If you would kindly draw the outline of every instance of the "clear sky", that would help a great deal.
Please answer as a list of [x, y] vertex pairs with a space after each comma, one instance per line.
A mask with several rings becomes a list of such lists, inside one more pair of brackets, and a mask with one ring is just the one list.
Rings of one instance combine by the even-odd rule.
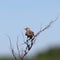
[[[0, 55], [7, 54], [11, 54], [11, 52], [9, 46], [9, 41], [6, 35], [7, 34], [11, 37], [12, 41], [12, 43], [14, 46], [15, 49], [16, 47], [15, 42], [16, 44], [16, 39], [17, 35], [21, 34], [20, 35], [20, 36], [19, 40], [21, 41], [23, 40], [22, 35], [22, 31], [24, 34], [24, 28], [28, 26], [29, 27], [36, 33], [40, 30], [41, 27], [43, 27], [49, 23], [50, 21], [55, 19], [55, 17], [59, 15], [60, 16], [60, 4], [60, 0], [0, 0]], [[59, 29], [60, 23], [60, 17], [59, 18], [49, 29], [46, 30], [46, 31], [42, 33], [41, 34], [38, 38], [33, 47], [29, 53], [30, 55], [36, 52], [37, 51], [41, 51], [48, 48], [49, 47], [60, 45], [60, 27]]]

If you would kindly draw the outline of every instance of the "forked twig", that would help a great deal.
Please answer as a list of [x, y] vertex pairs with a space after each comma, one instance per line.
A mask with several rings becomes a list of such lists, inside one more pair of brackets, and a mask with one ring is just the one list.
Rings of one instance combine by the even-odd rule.
[[49, 23], [46, 27], [40, 30], [34, 37], [35, 38], [36, 37], [41, 33], [50, 27], [59, 17], [58, 15], [55, 19], [56, 20], [54, 20], [50, 22]]

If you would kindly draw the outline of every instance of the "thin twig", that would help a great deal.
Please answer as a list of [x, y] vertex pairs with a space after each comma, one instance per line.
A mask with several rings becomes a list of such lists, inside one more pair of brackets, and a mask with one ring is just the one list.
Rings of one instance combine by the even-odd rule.
[[17, 58], [16, 58], [14, 50], [13, 51], [11, 40], [9, 36], [7, 35], [9, 39], [10, 43], [10, 46], [12, 54], [14, 58], [14, 60], [17, 60]]
[[21, 58], [20, 53], [19, 47], [18, 44], [18, 37], [17, 35], [17, 40], [16, 44], [18, 53], [19, 57], [20, 58]]
[[59, 16], [57, 16], [55, 20], [51, 21], [47, 26], [39, 31], [34, 37], [35, 38], [36, 37], [41, 33], [47, 29], [57, 20]]

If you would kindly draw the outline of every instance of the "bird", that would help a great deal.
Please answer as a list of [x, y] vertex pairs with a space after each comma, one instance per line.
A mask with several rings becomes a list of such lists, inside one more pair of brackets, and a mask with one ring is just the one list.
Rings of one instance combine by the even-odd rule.
[[25, 28], [26, 33], [24, 34], [28, 37], [26, 38], [32, 39], [34, 36], [34, 32], [28, 27]]

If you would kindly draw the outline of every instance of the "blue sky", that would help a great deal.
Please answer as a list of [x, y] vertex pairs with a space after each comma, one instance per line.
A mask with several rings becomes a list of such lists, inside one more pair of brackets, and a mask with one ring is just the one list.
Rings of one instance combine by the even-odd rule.
[[[59, 15], [60, 16], [60, 4], [60, 0], [9, 0], [11, 1], [7, 0], [0, 0], [0, 55], [9, 54], [11, 54], [10, 51], [11, 53], [9, 45], [9, 41], [6, 35], [7, 34], [11, 37], [12, 41], [12, 43], [14, 46], [15, 49], [16, 47], [15, 42], [16, 44], [16, 39], [17, 35], [21, 34], [20, 35], [19, 40], [21, 41], [23, 40], [22, 35], [22, 31], [24, 34], [24, 28], [28, 26], [29, 27], [36, 33], [40, 30], [41, 27], [43, 27], [49, 23], [50, 21], [55, 19], [55, 17]], [[59, 37], [60, 33], [60, 27], [59, 29], [60, 23], [60, 17], [59, 18], [49, 29], [48, 29], [39, 36], [33, 47], [29, 53], [29, 55], [33, 54], [37, 51], [41, 51], [49, 47], [60, 45], [60, 35]]]

